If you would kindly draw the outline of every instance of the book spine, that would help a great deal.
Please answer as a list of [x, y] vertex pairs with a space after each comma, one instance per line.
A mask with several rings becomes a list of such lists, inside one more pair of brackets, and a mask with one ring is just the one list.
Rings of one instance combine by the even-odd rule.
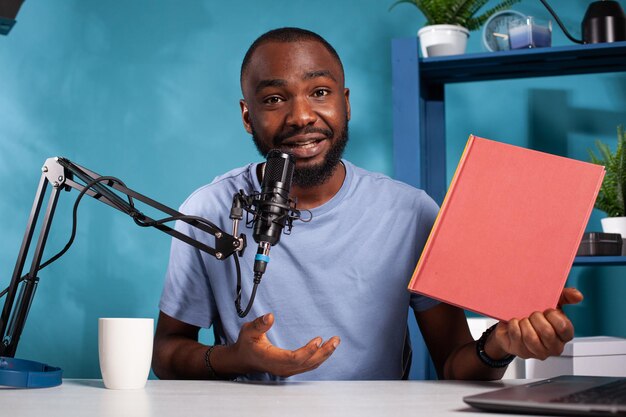
[[470, 135], [467, 142], [448, 189], [430, 232], [410, 281], [408, 287], [410, 289], [414, 286], [413, 283], [417, 276], [419, 271], [424, 263], [427, 262], [426, 255], [429, 251], [427, 249], [434, 240], [437, 234], [440, 221], [445, 215], [446, 209], [447, 211], [448, 201], [451, 199], [455, 189], [455, 185], [465, 164], [468, 155], [476, 138], [474, 135]]

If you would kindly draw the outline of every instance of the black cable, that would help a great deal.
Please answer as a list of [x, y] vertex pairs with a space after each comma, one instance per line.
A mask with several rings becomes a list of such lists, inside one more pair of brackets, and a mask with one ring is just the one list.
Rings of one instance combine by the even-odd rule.
[[235, 300], [235, 304], [238, 316], [242, 318], [247, 316], [253, 304], [256, 294], [257, 290], [262, 278], [262, 273], [255, 273], [254, 278], [254, 282], [251, 294], [246, 309], [242, 311], [241, 304], [241, 294], [242, 290], [241, 281], [241, 274], [239, 266], [239, 261], [235, 255], [235, 260], [237, 272], [237, 296]]
[[562, 22], [551, 7], [550, 6], [545, 0], [540, 0], [541, 2], [546, 8], [554, 18], [559, 26], [567, 37], [573, 42], [576, 43], [583, 44], [585, 43], [581, 40], [576, 39], [568, 32], [566, 28]]
[[[77, 228], [77, 214], [78, 206], [82, 198], [91, 187], [99, 182], [108, 181], [118, 184], [126, 188], [124, 182], [115, 177], [103, 176], [95, 179], [86, 184], [77, 197], [72, 209], [72, 228], [70, 237], [64, 248], [39, 266], [37, 272], [41, 270], [57, 260], [67, 252], [72, 245], [75, 239]], [[131, 196], [127, 196], [129, 205], [133, 210], [129, 214], [133, 219], [136, 224], [142, 227], [154, 227], [169, 222], [179, 220], [194, 220], [219, 230], [217, 226], [207, 219], [197, 216], [188, 215], [172, 216], [158, 220], [144, 221], [145, 215], [135, 208], [133, 200]], [[239, 316], [243, 318], [248, 314], [253, 304], [257, 290], [262, 278], [262, 274], [255, 274], [253, 288], [246, 309], [242, 311], [241, 304], [242, 282], [240, 263], [237, 255], [233, 256], [236, 269], [237, 281], [235, 305]], [[9, 286], [0, 293], [0, 298], [8, 293]], [[28, 278], [28, 273], [19, 279], [18, 284]], [[296, 218], [300, 219], [300, 212], [296, 210]], [[310, 221], [312, 216], [303, 222]]]
[[[78, 206], [84, 195], [86, 194], [87, 190], [97, 183], [104, 181], [113, 181], [125, 187], [127, 186], [120, 180], [114, 177], [107, 176], [99, 177], [85, 186], [78, 195], [73, 207], [72, 216], [72, 229], [70, 238], [64, 248], [38, 267], [38, 271], [41, 270], [58, 259], [69, 250], [76, 236], [77, 222], [77, 212]], [[132, 197], [128, 196], [129, 204], [134, 208]]]
[[141, 212], [137, 211], [138, 212], [131, 213], [131, 217], [133, 217], [134, 221], [138, 226], [145, 227], [153, 227], [169, 222], [179, 220], [194, 220], [209, 226], [212, 228], [219, 230], [219, 227], [207, 219], [198, 216], [188, 215], [181, 215], [173, 216], [157, 220], [145, 221], [139, 217], [144, 217]]
[[[274, 201], [269, 202], [259, 198], [264, 194], [252, 194], [249, 199], [250, 203], [246, 204], [246, 226], [250, 227], [259, 216], [263, 216], [263, 211], [252, 207], [259, 204], [258, 201], [263, 201], [263, 204], [273, 207], [277, 207], [287, 212], [271, 221], [278, 222], [285, 218], [287, 219], [284, 233], [289, 234], [293, 220], [299, 220], [305, 222], [311, 221], [313, 216], [311, 211], [307, 209], [303, 210], [309, 213], [308, 219], [301, 218], [301, 211], [295, 209], [295, 205], [290, 199], [288, 204], [281, 204]], [[263, 273], [259, 272], [255, 272], [251, 294], [246, 309], [242, 311], [241, 304], [242, 286], [240, 266], [238, 258], [234, 256], [235, 261], [237, 276], [236, 293], [235, 304], [238, 316], [242, 318], [247, 316], [253, 304], [258, 287], [262, 279]], [[254, 215], [251, 221], [248, 216], [252, 213]], [[239, 194], [243, 194], [242, 190]]]
[[[72, 228], [70, 237], [63, 249], [40, 265], [36, 272], [41, 270], [57, 260], [67, 252], [75, 240], [77, 225], [77, 212], [78, 206], [83, 197], [86, 193], [94, 184], [105, 181], [112, 181], [126, 187], [124, 182], [114, 177], [104, 176], [95, 179], [89, 183], [81, 190], [74, 203], [72, 213]], [[6, 287], [0, 294], [0, 298], [7, 294], [9, 287]], [[28, 273], [19, 279], [18, 283], [23, 281], [28, 277]], [[132, 197], [128, 196], [130, 206], [134, 208]]]
[[[72, 245], [75, 239], [77, 228], [77, 214], [78, 206], [83, 197], [90, 188], [94, 185], [101, 182], [108, 181], [115, 183], [127, 188], [124, 182], [115, 177], [107, 176], [101, 176], [86, 184], [77, 197], [72, 210], [72, 228], [70, 237], [63, 249], [40, 265], [36, 272], [41, 270], [57, 260], [67, 252]], [[215, 224], [208, 220], [198, 216], [191, 216], [187, 215], [173, 216], [162, 219], [146, 222], [141, 219], [145, 217], [140, 211], [136, 210], [129, 213], [137, 225], [144, 227], [151, 227], [177, 220], [194, 220], [205, 224], [211, 227], [220, 230]], [[127, 196], [130, 207], [135, 210], [135, 205], [131, 196]], [[7, 294], [10, 286], [7, 286], [0, 294], [0, 298]], [[19, 278], [18, 284], [28, 278], [27, 274]], [[238, 260], [235, 255], [235, 261], [239, 272]], [[124, 207], [115, 206], [123, 210]], [[240, 271], [239, 273], [239, 281], [240, 279]]]

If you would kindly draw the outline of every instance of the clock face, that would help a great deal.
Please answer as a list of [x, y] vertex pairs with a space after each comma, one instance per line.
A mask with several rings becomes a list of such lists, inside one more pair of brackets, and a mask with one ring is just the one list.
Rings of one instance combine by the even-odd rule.
[[519, 12], [511, 10], [506, 10], [494, 14], [485, 23], [483, 30], [483, 43], [487, 50], [492, 51], [510, 50], [508, 33], [509, 29], [509, 25], [518, 25], [521, 23], [526, 21], [527, 16]]

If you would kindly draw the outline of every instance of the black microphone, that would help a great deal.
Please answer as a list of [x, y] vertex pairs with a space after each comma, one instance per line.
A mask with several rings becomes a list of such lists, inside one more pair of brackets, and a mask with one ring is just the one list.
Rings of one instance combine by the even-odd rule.
[[292, 211], [291, 202], [289, 196], [295, 164], [293, 156], [273, 148], [267, 155], [267, 161], [265, 165], [261, 189], [258, 199], [255, 203], [256, 207], [256, 213], [254, 218], [253, 237], [258, 244], [258, 249], [255, 257], [254, 270], [255, 278], [259, 279], [265, 271], [269, 258], [270, 247], [278, 243], [285, 224], [290, 222], [290, 216]]

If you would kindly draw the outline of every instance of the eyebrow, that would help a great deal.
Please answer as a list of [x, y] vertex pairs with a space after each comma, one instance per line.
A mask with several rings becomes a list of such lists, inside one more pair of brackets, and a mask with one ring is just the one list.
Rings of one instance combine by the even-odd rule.
[[259, 92], [263, 89], [267, 87], [281, 87], [287, 85], [287, 81], [283, 79], [269, 79], [265, 80], [261, 80], [257, 85], [255, 89], [256, 94], [257, 93]]
[[327, 70], [316, 70], [318, 71], [314, 71], [306, 73], [303, 78], [305, 80], [321, 77], [327, 77], [333, 80], [334, 81], [336, 81], [335, 77], [332, 75], [331, 71]]
[[[259, 93], [263, 89], [267, 87], [283, 87], [287, 85], [287, 81], [283, 79], [268, 79], [264, 80], [261, 80], [257, 85], [254, 92]], [[336, 81], [336, 80], [331, 71], [327, 70], [318, 70], [305, 73], [302, 79], [304, 80], [308, 80], [321, 77], [326, 77]]]

